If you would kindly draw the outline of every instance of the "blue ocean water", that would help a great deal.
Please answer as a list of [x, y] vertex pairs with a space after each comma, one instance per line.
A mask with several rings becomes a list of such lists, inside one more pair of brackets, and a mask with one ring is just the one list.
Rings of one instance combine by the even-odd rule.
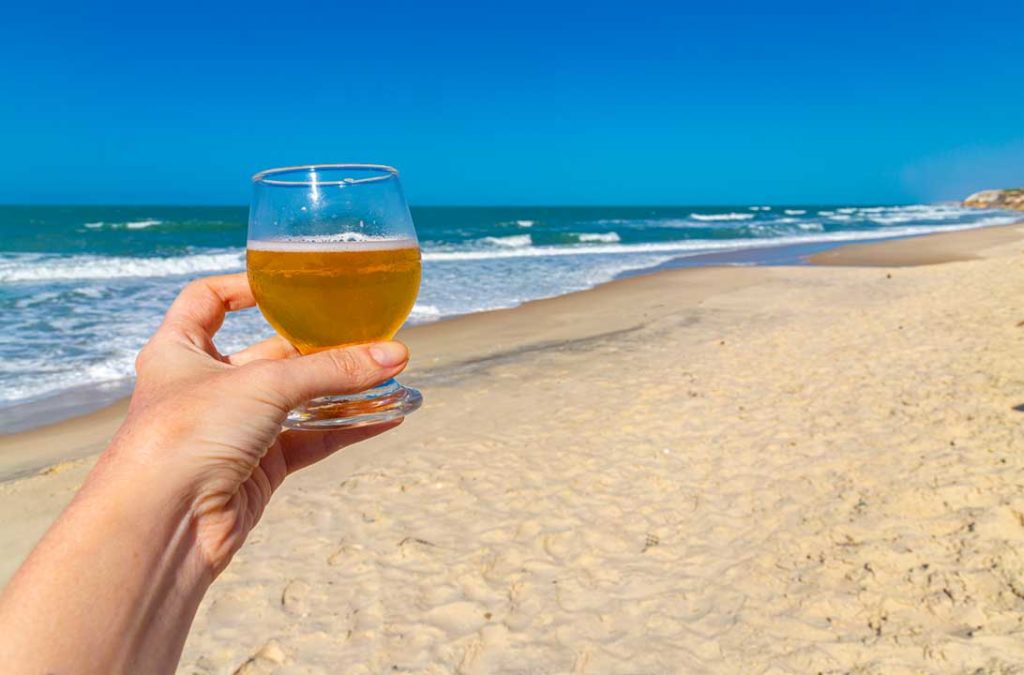
[[[0, 410], [74, 391], [87, 391], [93, 399], [109, 392], [123, 393], [130, 383], [135, 353], [150, 335], [178, 290], [192, 277], [243, 269], [247, 211], [245, 207], [0, 206], [0, 311], [3, 315], [3, 332], [0, 336]], [[865, 240], [1015, 222], [1014, 214], [941, 205], [851, 207], [810, 205], [719, 207], [425, 207], [412, 209], [425, 262], [422, 292], [409, 321], [418, 322], [503, 307], [592, 287], [624, 274], [703, 253], [789, 244]], [[253, 309], [229, 318], [217, 342], [227, 352], [271, 334], [271, 330]], [[9, 426], [0, 415], [0, 430]]]

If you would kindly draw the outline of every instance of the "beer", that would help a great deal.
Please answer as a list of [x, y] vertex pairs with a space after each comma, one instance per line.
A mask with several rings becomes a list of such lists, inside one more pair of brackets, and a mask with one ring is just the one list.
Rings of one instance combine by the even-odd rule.
[[307, 354], [333, 347], [391, 339], [411, 312], [418, 293], [421, 276], [420, 252], [416, 241], [411, 239], [354, 241], [250, 241], [247, 253], [247, 267], [250, 284], [259, 307], [267, 321], [285, 338], [301, 352]]

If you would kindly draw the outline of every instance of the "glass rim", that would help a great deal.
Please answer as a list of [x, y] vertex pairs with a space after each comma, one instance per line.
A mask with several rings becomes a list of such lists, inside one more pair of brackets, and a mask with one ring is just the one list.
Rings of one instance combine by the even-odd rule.
[[[399, 176], [398, 170], [391, 166], [379, 164], [349, 163], [326, 163], [322, 164], [307, 164], [273, 168], [260, 171], [250, 177], [252, 182], [270, 185], [287, 186], [328, 186], [358, 184], [387, 180]], [[313, 172], [324, 169], [335, 170], [343, 170], [347, 169], [379, 171], [382, 175], [375, 175], [362, 178], [348, 177], [336, 180], [283, 180], [272, 176], [305, 170]]]

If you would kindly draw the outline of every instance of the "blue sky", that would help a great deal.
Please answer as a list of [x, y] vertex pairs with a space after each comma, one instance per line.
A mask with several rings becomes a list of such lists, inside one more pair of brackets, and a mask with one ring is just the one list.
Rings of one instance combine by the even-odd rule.
[[0, 203], [247, 203], [249, 174], [266, 167], [309, 162], [352, 161], [390, 163], [400, 168], [410, 201], [417, 204], [634, 204], [889, 203], [956, 198], [983, 187], [1024, 183], [1024, 52], [1020, 48], [1024, 3], [864, 2], [534, 2], [388, 2], [31, 3], [8, 8], [0, 19], [0, 149]]

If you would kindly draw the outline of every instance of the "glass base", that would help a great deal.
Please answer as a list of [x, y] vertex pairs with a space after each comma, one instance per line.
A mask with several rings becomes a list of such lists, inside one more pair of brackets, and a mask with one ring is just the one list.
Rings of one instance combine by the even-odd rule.
[[327, 396], [314, 399], [289, 413], [283, 424], [286, 428], [313, 430], [352, 428], [381, 423], [405, 416], [419, 408], [422, 403], [422, 396], [418, 390], [402, 386], [393, 378], [378, 386], [357, 394], [342, 396]]

